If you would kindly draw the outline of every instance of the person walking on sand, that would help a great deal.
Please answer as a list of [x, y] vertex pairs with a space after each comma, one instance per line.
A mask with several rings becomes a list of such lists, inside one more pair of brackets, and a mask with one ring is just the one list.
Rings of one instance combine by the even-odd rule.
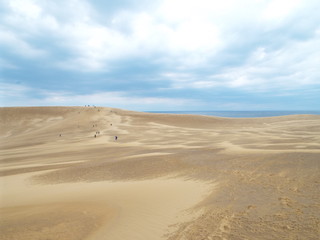
[[114, 137], [115, 139], [116, 142], [118, 138], [117, 136]]

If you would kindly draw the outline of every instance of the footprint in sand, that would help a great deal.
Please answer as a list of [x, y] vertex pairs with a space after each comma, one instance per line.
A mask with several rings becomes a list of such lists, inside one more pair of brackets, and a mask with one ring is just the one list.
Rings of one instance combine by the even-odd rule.
[[278, 199], [283, 206], [288, 207], [292, 207], [292, 204], [294, 202], [290, 199], [286, 197], [279, 197]]

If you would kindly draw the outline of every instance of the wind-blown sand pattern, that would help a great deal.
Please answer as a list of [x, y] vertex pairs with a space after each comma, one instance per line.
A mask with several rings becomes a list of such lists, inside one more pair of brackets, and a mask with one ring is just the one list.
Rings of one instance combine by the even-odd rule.
[[201, 116], [140, 113], [116, 109], [95, 107], [31, 107], [27, 108], [1, 108], [0, 134], [1, 138], [0, 203], [0, 239], [31, 240], [50, 239], [73, 240], [86, 239], [90, 240], [163, 239], [175, 240], [226, 239], [320, 239], [320, 116], [306, 115], [251, 119], [236, 119]]

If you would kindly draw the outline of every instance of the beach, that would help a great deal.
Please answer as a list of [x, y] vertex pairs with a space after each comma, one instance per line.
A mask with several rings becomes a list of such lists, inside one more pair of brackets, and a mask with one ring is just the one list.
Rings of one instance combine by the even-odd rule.
[[320, 115], [298, 115], [257, 118], [229, 118], [197, 115], [145, 113], [111, 108], [90, 106], [86, 107], [16, 107], [0, 108], [0, 240], [38, 240], [42, 239], [79, 240], [121, 239], [148, 240], [159, 239], [180, 240], [265, 239], [319, 239], [320, 233]]

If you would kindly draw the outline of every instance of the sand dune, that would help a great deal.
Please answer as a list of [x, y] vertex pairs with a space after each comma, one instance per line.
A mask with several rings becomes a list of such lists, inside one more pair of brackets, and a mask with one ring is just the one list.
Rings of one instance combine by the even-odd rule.
[[303, 115], [250, 119], [237, 119], [201, 116], [140, 113], [109, 108], [93, 107], [30, 107], [26, 108], [0, 108], [0, 135], [1, 156], [0, 183], [0, 239], [86, 239], [90, 240], [109, 239], [167, 239], [172, 240], [181, 239], [320, 239], [320, 116]]

